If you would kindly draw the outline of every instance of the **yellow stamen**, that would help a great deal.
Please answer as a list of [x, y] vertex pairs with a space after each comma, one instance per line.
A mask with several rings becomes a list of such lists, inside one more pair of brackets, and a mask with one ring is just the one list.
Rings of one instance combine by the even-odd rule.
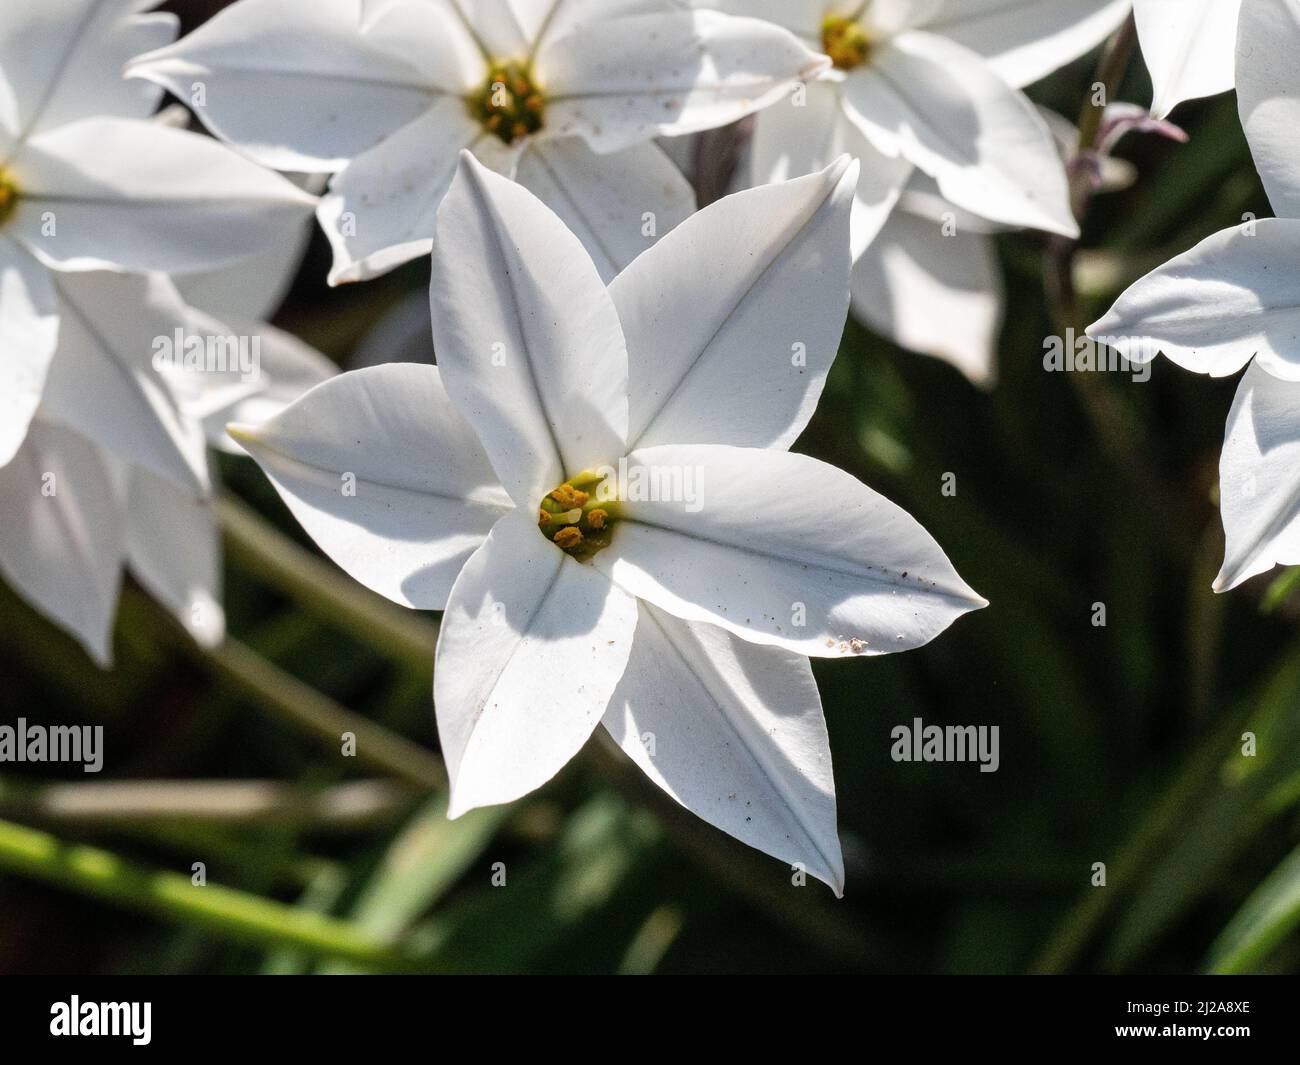
[[550, 493], [550, 497], [561, 506], [567, 508], [581, 508], [588, 502], [589, 496], [587, 492], [574, 488], [572, 484], [566, 482]]
[[583, 539], [583, 535], [577, 527], [570, 525], [557, 533], [554, 539], [555, 544], [563, 550], [571, 550], [580, 544]]
[[592, 529], [600, 531], [604, 529], [609, 517], [607, 510], [598, 508], [590, 511], [587, 515], [587, 519]]
[[511, 60], [494, 63], [482, 88], [470, 95], [466, 101], [471, 115], [487, 131], [495, 135], [507, 145], [539, 131], [544, 123], [545, 97], [534, 82], [532, 72], [527, 61]]
[[17, 204], [18, 196], [18, 190], [12, 181], [5, 172], [0, 171], [0, 225], [7, 221]]

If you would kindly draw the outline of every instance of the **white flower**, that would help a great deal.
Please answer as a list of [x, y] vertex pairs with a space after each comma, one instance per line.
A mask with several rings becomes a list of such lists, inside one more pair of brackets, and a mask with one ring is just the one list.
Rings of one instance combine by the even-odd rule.
[[[805, 868], [839, 890], [842, 881], [829, 746], [807, 658], [875, 655], [922, 645], [983, 601], [964, 584], [933, 539], [906, 513], [838, 469], [786, 450], [810, 418], [838, 344], [845, 312], [849, 258], [845, 233], [857, 168], [844, 159], [825, 172], [723, 199], [672, 231], [606, 287], [575, 235], [530, 193], [466, 155], [437, 219], [431, 294], [438, 366], [386, 365], [347, 373], [313, 390], [257, 432], [234, 429], [316, 542], [355, 578], [401, 604], [445, 611], [437, 654], [434, 696], [443, 751], [452, 780], [451, 814], [515, 799], [544, 783], [580, 749], [600, 722], [656, 782], [697, 814], [748, 843]], [[653, 475], [681, 491], [637, 494]]]
[[532, 189], [580, 235], [606, 280], [695, 209], [691, 187], [651, 138], [723, 125], [765, 105], [821, 70], [825, 62], [785, 32], [765, 23], [685, 10], [677, 0], [407, 0], [240, 0], [175, 45], [142, 57], [129, 70], [193, 101], [195, 83], [207, 93], [194, 110], [209, 128], [269, 166], [281, 169], [338, 171], [318, 214], [336, 253], [331, 283], [370, 278], [428, 252], [436, 209], [453, 177], [458, 150], [468, 147], [486, 164]]
[[54, 274], [103, 269], [186, 271], [224, 264], [253, 253], [279, 239], [281, 226], [309, 212], [315, 200], [212, 140], [144, 120], [158, 104], [158, 89], [122, 81], [122, 65], [135, 50], [157, 46], [175, 34], [174, 16], [138, 14], [151, 5], [140, 0], [53, 0], [41, 3], [9, 3], [0, 8], [0, 467], [14, 457], [37, 405], [57, 342], [60, 316]]
[[1018, 88], [1092, 48], [1123, 16], [1127, 6], [1114, 0], [1012, 0], [884, 0], [868, 3], [837, 0], [723, 0], [718, 6], [775, 20], [833, 59], [835, 68], [820, 81], [758, 115], [753, 156], [753, 183], [765, 183], [816, 170], [844, 151], [862, 160], [863, 173], [853, 217], [853, 251], [856, 260], [883, 226], [915, 168], [935, 179], [944, 197], [963, 210], [994, 222], [1076, 236], [1079, 230], [1070, 209], [1065, 171], [1046, 122]]
[[[205, 509], [210, 483], [201, 426], [184, 415], [166, 379], [150, 364], [153, 337], [168, 335], [184, 323], [183, 304], [164, 276], [85, 271], [56, 277], [62, 325], [41, 402], [15, 455], [0, 471], [0, 574], [37, 608], [77, 637], [96, 661], [106, 666], [111, 658], [110, 636], [123, 564], [129, 557], [147, 586], [169, 592], [178, 553], [203, 549], [184, 534], [193, 530], [191, 507]], [[194, 615], [205, 623], [201, 633], [220, 628], [220, 610]]]
[[[211, 442], [236, 450], [223, 431], [229, 416], [252, 420], [268, 416], [332, 373], [323, 357], [280, 330], [235, 316], [239, 306], [258, 316], [282, 295], [302, 246], [301, 238], [235, 268], [184, 279], [190, 297], [222, 313], [223, 321], [186, 304], [167, 277], [93, 271], [55, 275], [62, 325], [41, 403], [13, 460], [0, 469], [0, 574], [39, 610], [75, 636], [100, 665], [111, 662], [111, 630], [124, 566], [205, 647], [219, 643], [224, 633], [219, 535], [211, 502], [210, 473], [203, 444], [206, 425]], [[259, 344], [260, 370], [249, 382], [230, 372], [184, 371], [153, 363], [158, 341], [172, 341], [180, 329], [186, 336], [251, 337]]]
[[1151, 112], [1158, 118], [1165, 118], [1183, 101], [1217, 94], [1232, 89], [1235, 83], [1237, 29], [1242, 0], [1133, 0], [1138, 39], [1155, 89]]
[[[981, 388], [991, 388], [998, 378], [997, 347], [1005, 310], [1004, 282], [994, 235], [1009, 228], [964, 210], [946, 200], [933, 179], [918, 171], [913, 174], [884, 226], [856, 262], [851, 279], [852, 311], [869, 327], [904, 348], [944, 360]], [[1048, 110], [1039, 109], [1055, 138], [1063, 162], [1077, 153], [1079, 132], [1071, 122]], [[1113, 191], [1131, 184], [1136, 175], [1131, 165], [1107, 155], [1101, 158], [1098, 192]]]
[[1037, 112], [1017, 90], [1091, 49], [1128, 14], [1128, 0], [966, 0], [951, 2], [840, 3], [835, 0], [722, 0], [725, 9], [773, 19], [799, 33], [809, 45], [835, 51], [838, 68], [803, 95], [773, 106], [758, 116], [749, 183], [763, 184], [821, 168], [843, 150], [861, 158], [864, 172], [852, 218], [855, 265], [851, 283], [854, 312], [873, 329], [902, 346], [947, 361], [983, 388], [996, 380], [995, 348], [1003, 316], [1003, 284], [992, 233], [1025, 225], [1075, 236], [1077, 227], [1068, 206], [1064, 160], [1054, 137], [1061, 119]]
[[1255, 159], [1278, 218], [1252, 221], [1214, 235], [1133, 284], [1108, 314], [1087, 330], [1138, 362], [1148, 362], [1158, 351], [1186, 369], [1216, 377], [1230, 376], [1249, 364], [1230, 413], [1221, 464], [1222, 515], [1227, 541], [1225, 561], [1214, 587], [1222, 592], [1278, 564], [1300, 563], [1300, 341], [1300, 81], [1300, 0], [1255, 0], [1241, 9], [1237, 54], [1251, 58], [1237, 69], [1239, 109]]

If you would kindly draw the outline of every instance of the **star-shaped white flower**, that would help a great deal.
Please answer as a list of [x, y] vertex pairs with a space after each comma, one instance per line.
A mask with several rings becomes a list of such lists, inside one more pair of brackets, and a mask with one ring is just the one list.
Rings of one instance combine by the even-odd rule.
[[122, 66], [134, 52], [162, 44], [176, 33], [173, 15], [139, 13], [152, 5], [138, 0], [52, 0], [40, 3], [9, 3], [0, 8], [0, 467], [12, 459], [38, 406], [58, 337], [60, 316], [57, 276], [94, 269], [187, 271], [222, 265], [256, 252], [281, 238], [283, 226], [309, 214], [315, 199], [212, 140], [147, 121], [161, 94], [155, 87], [123, 81]]
[[1230, 376], [1248, 365], [1229, 416], [1220, 470], [1221, 506], [1226, 539], [1225, 561], [1214, 587], [1223, 592], [1278, 564], [1300, 564], [1300, 137], [1300, 65], [1300, 0], [1253, 0], [1242, 7], [1236, 52], [1251, 59], [1237, 70], [1239, 109], [1249, 142], [1277, 218], [1249, 222], [1214, 235], [1135, 283], [1088, 332], [1120, 350], [1133, 362], [1147, 362], [1159, 352], [1186, 369], [1216, 377]]
[[820, 81], [763, 111], [757, 118], [752, 162], [755, 185], [817, 170], [843, 151], [861, 159], [864, 170], [853, 215], [853, 252], [856, 260], [883, 226], [914, 171], [918, 169], [936, 182], [944, 197], [964, 211], [994, 222], [1075, 236], [1079, 232], [1069, 205], [1065, 171], [1048, 126], [1019, 88], [1092, 48], [1126, 13], [1126, 4], [1111, 0], [961, 0], [852, 0], [719, 0], [725, 10], [771, 19], [795, 32], [808, 46], [823, 50], [835, 65]]
[[765, 23], [688, 10], [677, 0], [344, 0], [239, 0], [189, 36], [134, 63], [129, 72], [164, 85], [192, 105], [209, 128], [270, 167], [337, 172], [318, 213], [335, 251], [331, 283], [368, 279], [429, 251], [434, 214], [454, 175], [458, 150], [468, 148], [489, 166], [529, 187], [579, 234], [606, 280], [695, 209], [693, 193], [679, 170], [652, 141], [654, 137], [720, 126], [766, 105], [826, 64], [784, 31]]
[[1183, 101], [1218, 94], [1232, 89], [1235, 85], [1238, 20], [1243, 0], [1132, 0], [1139, 41], [1153, 83], [1154, 95], [1151, 111], [1158, 118], [1165, 118]]
[[965, 585], [933, 539], [906, 513], [840, 470], [786, 450], [810, 418], [839, 342], [847, 301], [847, 221], [857, 169], [845, 159], [823, 173], [725, 198], [680, 225], [606, 286], [575, 235], [529, 192], [466, 155], [438, 216], [431, 289], [437, 366], [387, 365], [347, 373], [318, 387], [256, 432], [233, 429], [322, 548], [358, 580], [401, 604], [445, 611], [437, 654], [434, 695], [442, 747], [452, 781], [451, 814], [518, 798], [552, 778], [602, 723], [653, 780], [696, 813], [753, 846], [805, 867], [839, 891], [842, 880], [829, 746], [807, 658], [873, 655], [919, 647], [983, 601]]

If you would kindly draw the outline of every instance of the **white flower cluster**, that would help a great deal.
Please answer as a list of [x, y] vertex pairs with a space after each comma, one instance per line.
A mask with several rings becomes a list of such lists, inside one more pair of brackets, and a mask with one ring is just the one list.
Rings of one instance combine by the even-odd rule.
[[[0, 11], [0, 572], [104, 663], [123, 566], [210, 644], [223, 632], [209, 446], [250, 452], [318, 545], [357, 581], [407, 607], [444, 611], [433, 694], [454, 814], [519, 797], [547, 781], [602, 726], [658, 786], [713, 825], [842, 889], [829, 741], [808, 659], [867, 656], [919, 647], [983, 603], [915, 519], [844, 472], [788, 450], [812, 417], [850, 307], [900, 344], [950, 360], [978, 383], [991, 384], [1002, 289], [989, 234], [1012, 227], [1078, 237], [1065, 145], [1076, 132], [1031, 104], [1020, 88], [1094, 48], [1131, 13], [1124, 0], [238, 0], [185, 37], [149, 0], [9, 0]], [[1260, 482], [1249, 503], [1225, 494], [1225, 513], [1252, 532], [1229, 537], [1232, 581], [1297, 551], [1292, 420], [1277, 416], [1300, 379], [1293, 292], [1298, 221], [1274, 221], [1253, 238], [1220, 236], [1127, 295], [1107, 334], [1159, 333], [1171, 358], [1224, 373], [1259, 352], [1236, 408], [1225, 461]], [[298, 340], [266, 325], [297, 267], [313, 210], [332, 247], [331, 284], [366, 280], [430, 254], [434, 366], [395, 362], [343, 374]], [[1243, 12], [1238, 78], [1247, 126], [1278, 210], [1300, 216], [1300, 164], [1295, 153], [1295, 0], [1259, 0]], [[1157, 84], [1157, 108], [1230, 87], [1236, 3], [1136, 0], [1137, 26]], [[726, 126], [755, 115], [747, 187], [700, 210], [670, 139]], [[158, 107], [165, 88], [215, 136], [188, 132]], [[1200, 290], [1214, 316], [1170, 312]]]
[[[1165, 29], [1164, 49], [1181, 24], [1184, 51], [1179, 59], [1158, 60], [1173, 80], [1157, 94], [1170, 106], [1182, 97], [1236, 87], [1241, 121], [1276, 218], [1247, 220], [1236, 228], [1217, 233], [1135, 283], [1088, 333], [1131, 340], [1114, 342], [1131, 361], [1149, 360], [1157, 350], [1185, 369], [1215, 377], [1231, 376], [1246, 367], [1230, 412], [1220, 464], [1220, 496], [1227, 551], [1214, 588], [1223, 592], [1276, 565], [1300, 564], [1300, 62], [1300, 0], [1199, 0], [1183, 4], [1167, 0], [1138, 0], [1139, 24]], [[1195, 32], [1179, 20], [1197, 15], [1202, 8]]]

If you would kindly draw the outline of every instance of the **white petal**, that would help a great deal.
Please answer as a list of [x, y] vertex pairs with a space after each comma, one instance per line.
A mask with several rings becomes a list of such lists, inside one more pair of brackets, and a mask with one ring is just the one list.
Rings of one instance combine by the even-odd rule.
[[926, 26], [937, 16], [944, 4], [944, 0], [872, 0], [867, 5], [857, 0], [838, 0], [833, 6], [834, 13], [858, 18], [874, 39], [889, 38], [906, 31]]
[[162, 93], [156, 87], [123, 81], [122, 69], [127, 60], [144, 50], [158, 47], [174, 38], [178, 24], [175, 14], [139, 12], [154, 5], [146, 0], [18, 0], [0, 5], [0, 67], [3, 71], [0, 99], [12, 93], [10, 107], [0, 103], [0, 124], [7, 128], [11, 142], [93, 114], [145, 118], [155, 110]]
[[995, 246], [990, 236], [958, 228], [946, 233], [941, 224], [896, 210], [877, 239], [855, 266], [852, 277], [853, 311], [873, 329], [905, 348], [945, 360], [981, 387], [991, 387], [996, 379], [996, 345], [1003, 314], [1003, 281]]
[[226, 365], [173, 375], [169, 379], [180, 397], [184, 412], [202, 422], [209, 445], [232, 454], [244, 454], [244, 450], [227, 435], [226, 426], [231, 422], [256, 426], [269, 419], [312, 388], [337, 374], [337, 367], [329, 359], [293, 335], [265, 323], [233, 318], [221, 321], [191, 308], [187, 324], [187, 336], [200, 338], [206, 349], [221, 353], [233, 351], [236, 357], [227, 357]]
[[[548, 41], [595, 22], [638, 15], [658, 14], [679, 9], [684, 6], [681, 0], [558, 0], [508, 0], [518, 17], [519, 23], [535, 51]], [[703, 5], [719, 9], [719, 4]]]
[[56, 348], [59, 327], [57, 299], [48, 270], [17, 243], [0, 237], [0, 468], [10, 461], [25, 437], [28, 426], [41, 399], [50, 363]]
[[126, 74], [156, 83], [186, 102], [213, 133], [239, 146], [243, 152], [274, 169], [304, 171], [335, 170], [397, 128], [417, 118], [430, 104], [435, 89], [420, 71], [370, 43], [361, 34], [359, 0], [239, 0], [178, 42], [134, 60]]
[[788, 448], [810, 420], [841, 338], [848, 297], [849, 251], [848, 222], [859, 167], [845, 158], [820, 173], [735, 194], [714, 203], [670, 233], [618, 277], [609, 288], [627, 339], [630, 367], [629, 449], [667, 443], [724, 443], [742, 446]]
[[[614, 153], [597, 155], [578, 136], [537, 140], [521, 155], [515, 179], [549, 206], [585, 246], [605, 282], [609, 282], [636, 257], [696, 211], [694, 190], [678, 168], [652, 140]], [[651, 235], [645, 235], [647, 214], [653, 223]]]
[[500, 58], [523, 57], [529, 52], [530, 35], [519, 13], [526, 5], [514, 0], [456, 0], [456, 4], [464, 14], [473, 32], [488, 54]]
[[300, 523], [327, 555], [359, 582], [395, 602], [420, 609], [442, 609], [458, 572], [511, 503], [498, 484], [475, 436], [449, 400], [436, 367], [394, 363], [344, 374], [326, 381], [259, 427], [232, 427], [233, 434], [262, 467]]
[[531, 510], [566, 477], [613, 462], [623, 453], [628, 421], [627, 351], [617, 312], [590, 258], [562, 222], [527, 190], [492, 172], [466, 153], [438, 216], [431, 285], [431, 302], [435, 351], [449, 394], [479, 435], [499, 477], [517, 505]]
[[1300, 379], [1300, 220], [1266, 219], [1217, 233], [1134, 283], [1105, 316], [1086, 331], [1123, 353], [1131, 362], [1146, 363], [1159, 351], [1185, 369], [1218, 377], [1233, 375], [1256, 355], [1262, 368], [1286, 380]]
[[1300, 218], [1300, 101], [1300, 6], [1292, 0], [1254, 0], [1242, 9], [1239, 30], [1237, 84], [1239, 109], [1246, 136], [1275, 212], [1282, 217]]
[[1154, 85], [1153, 115], [1164, 119], [1180, 102], [1223, 92], [1233, 88], [1235, 79], [1235, 49], [1241, 0], [1134, 0], [1134, 11], [1141, 48]]
[[127, 500], [126, 549], [129, 568], [144, 587], [170, 611], [201, 646], [214, 648], [224, 638], [225, 620], [221, 600], [221, 549], [217, 523], [211, 500], [181, 490], [171, 483], [139, 469], [130, 472]]
[[922, 171], [914, 170], [898, 199], [898, 209], [937, 224], [948, 223], [951, 227], [971, 233], [981, 233], [987, 235], [1008, 231], [1011, 227], [986, 219], [955, 204], [945, 198], [936, 181]]
[[795, 36], [774, 24], [707, 11], [677, 12], [601, 20], [549, 41], [537, 57], [537, 73], [547, 94], [546, 126], [553, 134], [580, 134], [598, 151], [609, 152], [658, 135], [678, 135], [724, 125], [760, 109], [786, 95], [802, 79], [813, 78], [827, 68], [829, 60], [805, 47]]
[[1300, 564], [1300, 383], [1280, 380], [1253, 364], [1241, 380], [1227, 423], [1226, 436], [1220, 462], [1220, 489], [1222, 518], [1226, 539], [1225, 560], [1214, 586], [1216, 591], [1226, 591], [1277, 565]]
[[1121, 25], [1131, 9], [1131, 0], [944, 0], [942, 9], [925, 27], [929, 32], [941, 34], [985, 57], [1000, 76], [1017, 88], [1033, 83], [1092, 50]]
[[982, 59], [959, 45], [928, 33], [908, 32], [880, 48], [871, 64], [852, 71], [843, 83], [850, 116], [879, 149], [889, 155], [901, 153], [936, 179], [948, 199], [989, 219], [1077, 237], [1078, 229], [1070, 210], [1065, 170], [1049, 128], [1029, 100], [1002, 80]]
[[829, 8], [826, 0], [690, 0], [691, 6], [698, 8], [714, 9], [735, 15], [753, 17], [778, 24], [807, 40], [810, 44], [820, 42], [823, 21]]
[[[296, 233], [258, 255], [218, 270], [180, 275], [174, 281], [187, 303], [210, 314], [259, 321], [271, 318], [280, 307], [298, 273], [310, 238], [315, 229], [314, 218], [307, 218], [300, 223]], [[323, 185], [323, 179], [313, 178], [307, 185], [313, 192]]]
[[516, 511], [501, 520], [455, 582], [440, 631], [434, 675], [434, 698], [441, 746], [451, 780], [450, 817], [477, 807], [512, 801], [545, 783], [582, 747], [600, 721], [628, 661], [636, 625], [637, 603], [593, 568], [575, 562], [540, 535], [533, 512]]
[[900, 155], [887, 156], [877, 150], [845, 115], [838, 83], [814, 82], [807, 86], [800, 106], [801, 94], [794, 94], [768, 107], [756, 117], [751, 160], [751, 184], [769, 184], [822, 170], [845, 152], [862, 164], [854, 198], [851, 225], [851, 247], [855, 259], [870, 243], [888, 218], [914, 166]]
[[459, 96], [484, 87], [488, 73], [486, 60], [457, 6], [457, 0], [397, 0], [363, 17], [362, 30], [368, 43], [402, 60], [412, 69], [422, 72], [425, 83], [441, 92]]
[[252, 256], [290, 238], [315, 205], [315, 197], [208, 137], [145, 121], [96, 117], [67, 125], [30, 140], [14, 164], [24, 193], [7, 227], [43, 260], [67, 271], [113, 268], [186, 272], [214, 268]]
[[[644, 449], [629, 455], [620, 511], [612, 542], [591, 562], [632, 594], [684, 619], [720, 625], [744, 639], [818, 657], [885, 654], [928, 643], [961, 615], [986, 604], [959, 577], [939, 546], [911, 516], [845, 472], [805, 456], [778, 451], [695, 445]], [[636, 484], [660, 478], [659, 500], [638, 501]], [[676, 502], [665, 499], [664, 481], [680, 485]]]
[[797, 863], [842, 894], [844, 872], [837, 831], [831, 754], [818, 691], [807, 658], [774, 648], [759, 648], [713, 626], [686, 623], [643, 602], [628, 666], [604, 716], [604, 725], [626, 753], [660, 787], [693, 813], [738, 839], [785, 862]]
[[74, 635], [100, 665], [107, 666], [111, 658], [111, 628], [117, 600], [123, 544], [122, 515], [110, 472], [93, 444], [71, 431], [36, 418], [21, 449], [8, 465], [0, 469], [0, 571], [13, 587], [56, 623]]
[[171, 342], [185, 320], [185, 309], [173, 286], [163, 276], [93, 273], [56, 275], [61, 317], [59, 344], [49, 372], [43, 406], [44, 415], [77, 431], [124, 461], [137, 465], [198, 494], [210, 487], [202, 429], [198, 422], [184, 415], [167, 381], [151, 361], [161, 342]]
[[463, 101], [445, 96], [415, 121], [359, 157], [332, 180], [328, 195], [322, 200], [318, 214], [335, 254], [329, 280], [332, 285], [376, 277], [407, 261], [427, 254], [431, 248], [437, 211], [455, 173], [458, 151], [484, 138], [482, 131], [470, 118]]

